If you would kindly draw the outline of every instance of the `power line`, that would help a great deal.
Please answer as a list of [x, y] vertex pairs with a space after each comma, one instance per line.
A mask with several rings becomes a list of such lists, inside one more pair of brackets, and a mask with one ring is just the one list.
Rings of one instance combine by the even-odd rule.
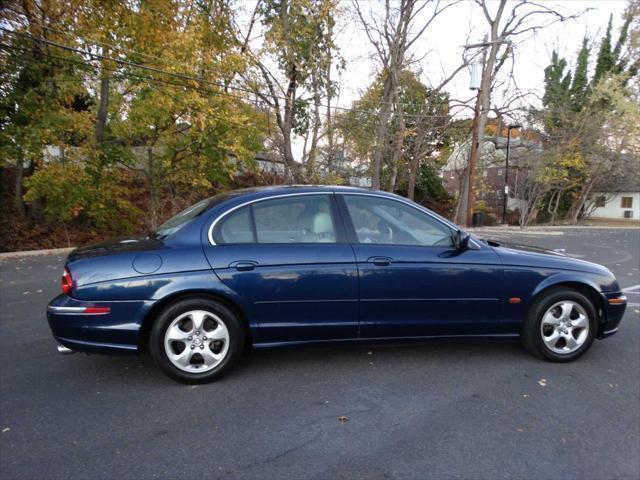
[[[282, 100], [288, 101], [289, 99], [244, 88], [228, 85], [221, 84], [201, 77], [197, 77], [177, 72], [171, 72], [146, 65], [141, 64], [96, 53], [87, 52], [83, 50], [63, 44], [42, 38], [38, 38], [22, 32], [17, 32], [1, 27], [0, 29], [10, 34], [22, 36], [68, 51], [92, 57], [114, 62], [121, 65], [150, 71], [154, 73], [176, 77], [185, 80], [205, 83], [213, 86], [235, 90], [254, 95], [270, 96]], [[369, 110], [365, 110], [326, 105], [327, 104], [317, 104], [318, 107], [322, 107], [341, 111], [374, 115], [379, 115], [380, 112]], [[419, 119], [433, 118], [450, 119], [452, 115], [437, 115], [405, 114], [404, 118], [421, 118]], [[246, 101], [251, 99], [233, 95], [226, 92], [215, 92], [215, 94], [238, 98]], [[303, 103], [309, 106], [316, 106], [316, 104], [312, 102], [304, 100], [293, 100], [297, 103]], [[328, 115], [324, 112], [320, 112], [321, 115]]]
[[[159, 57], [125, 47], [115, 45], [105, 42], [58, 29], [53, 27], [36, 22], [33, 23], [43, 28], [72, 38], [76, 38], [85, 42], [105, 46], [111, 49], [135, 54], [166, 65], [178, 64], [190, 68], [190, 65], [184, 62], [178, 62], [174, 61], [171, 63]], [[237, 89], [255, 94], [258, 92], [250, 89], [242, 90], [240, 88], [225, 84], [218, 84], [224, 88], [228, 88]], [[352, 108], [342, 107], [320, 104], [317, 106], [331, 108], [339, 110], [353, 110]], [[422, 106], [422, 103], [408, 102], [398, 104], [404, 106]], [[385, 104], [395, 104], [391, 101], [385, 102], [380, 100], [377, 104], [381, 106]], [[202, 68], [202, 71], [216, 74], [216, 72], [206, 68]], [[316, 105], [310, 101], [305, 101], [299, 100], [299, 102]], [[262, 92], [258, 93], [267, 96], [273, 96]], [[286, 97], [275, 97], [282, 100], [286, 100]]]
[[[134, 73], [121, 73], [120, 76], [124, 79], [137, 79], [174, 86], [182, 88], [192, 89], [206, 93], [212, 93], [210, 90], [203, 87], [196, 87], [177, 83], [136, 74]], [[63, 57], [53, 55], [49, 53], [44, 53], [45, 56], [63, 61], [88, 67], [94, 70], [92, 78], [97, 80], [101, 78], [97, 71], [98, 67], [90, 64]], [[207, 113], [207, 116], [220, 120], [229, 124], [244, 128], [250, 127], [247, 123], [241, 123], [231, 120], [227, 117], [223, 117], [211, 113]], [[0, 48], [11, 49], [29, 52], [26, 49], [12, 46], [0, 43]], [[116, 70], [102, 66], [101, 68], [111, 73], [120, 73]], [[157, 86], [151, 86], [149, 87], [158, 89]]]

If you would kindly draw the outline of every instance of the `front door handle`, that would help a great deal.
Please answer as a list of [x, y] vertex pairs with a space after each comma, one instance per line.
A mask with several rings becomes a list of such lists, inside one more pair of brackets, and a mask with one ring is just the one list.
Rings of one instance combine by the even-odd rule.
[[391, 258], [387, 257], [370, 257], [367, 261], [377, 266], [386, 266], [390, 265], [391, 261]]
[[235, 268], [239, 271], [249, 271], [254, 270], [258, 263], [253, 261], [234, 261], [228, 266], [231, 268]]

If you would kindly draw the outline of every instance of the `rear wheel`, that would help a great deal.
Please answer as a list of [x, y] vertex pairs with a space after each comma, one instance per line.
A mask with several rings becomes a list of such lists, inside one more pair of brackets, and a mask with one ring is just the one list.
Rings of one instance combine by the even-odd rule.
[[213, 381], [221, 376], [235, 365], [241, 356], [244, 348], [245, 338], [243, 326], [238, 318], [229, 308], [213, 300], [192, 298], [179, 301], [166, 308], [158, 317], [151, 331], [150, 342], [150, 351], [155, 362], [166, 374], [175, 379], [187, 383], [203, 383]]
[[597, 324], [596, 310], [588, 298], [576, 290], [565, 288], [557, 288], [544, 293], [534, 303], [529, 312], [522, 331], [522, 341], [527, 350], [536, 355], [555, 362], [564, 362], [574, 360], [586, 352], [594, 341]]

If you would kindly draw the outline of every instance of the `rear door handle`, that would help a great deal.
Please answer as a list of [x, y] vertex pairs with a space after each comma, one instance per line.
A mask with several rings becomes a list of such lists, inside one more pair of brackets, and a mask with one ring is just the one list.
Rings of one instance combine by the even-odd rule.
[[388, 257], [370, 257], [367, 261], [377, 266], [386, 266], [390, 265], [392, 259]]
[[235, 261], [230, 264], [229, 265], [230, 268], [235, 268], [239, 271], [249, 271], [254, 270], [258, 263], [253, 261]]

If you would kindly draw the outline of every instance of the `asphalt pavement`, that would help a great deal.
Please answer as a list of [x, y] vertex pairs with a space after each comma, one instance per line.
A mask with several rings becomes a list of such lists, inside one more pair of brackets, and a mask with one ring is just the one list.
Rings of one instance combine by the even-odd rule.
[[551, 364], [529, 356], [517, 343], [435, 342], [417, 346], [323, 348], [251, 352], [236, 370], [217, 383], [199, 386], [179, 385], [159, 372], [148, 357], [59, 356], [45, 320], [45, 304], [58, 293], [63, 256], [49, 255], [0, 260], [0, 479], [14, 479], [279, 478], [342, 479], [376, 478], [552, 479], [640, 479], [640, 287], [640, 229], [555, 229], [527, 233], [486, 230], [482, 235], [567, 251], [570, 255], [604, 264], [615, 273], [631, 302], [617, 335], [596, 343], [584, 357], [570, 364]]

